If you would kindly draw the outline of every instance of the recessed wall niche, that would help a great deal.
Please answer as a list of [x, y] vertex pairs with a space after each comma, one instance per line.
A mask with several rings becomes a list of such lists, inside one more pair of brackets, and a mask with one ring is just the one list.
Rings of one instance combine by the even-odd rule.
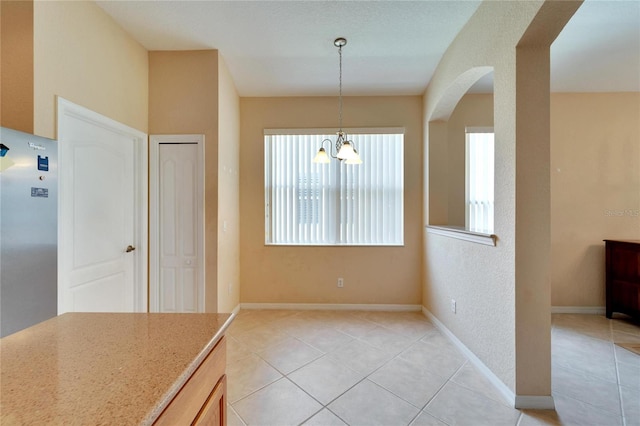
[[465, 154], [466, 128], [493, 128], [494, 119], [493, 72], [491, 71], [476, 81], [459, 100], [448, 117], [443, 120], [429, 122], [429, 225], [449, 227], [458, 229], [465, 228], [465, 207], [466, 201], [465, 192], [466, 178]]

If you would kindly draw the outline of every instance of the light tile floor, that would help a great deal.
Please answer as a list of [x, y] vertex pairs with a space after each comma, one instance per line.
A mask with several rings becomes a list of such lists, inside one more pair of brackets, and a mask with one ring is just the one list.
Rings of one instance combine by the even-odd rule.
[[277, 426], [300, 425], [471, 425], [550, 425], [640, 426], [640, 356], [614, 345], [614, 342], [640, 342], [640, 326], [623, 319], [608, 320], [601, 315], [554, 315], [552, 331], [553, 389], [556, 411], [513, 409], [501, 395], [453, 345], [420, 313], [332, 311], [245, 310], [240, 312], [228, 331], [228, 424]]

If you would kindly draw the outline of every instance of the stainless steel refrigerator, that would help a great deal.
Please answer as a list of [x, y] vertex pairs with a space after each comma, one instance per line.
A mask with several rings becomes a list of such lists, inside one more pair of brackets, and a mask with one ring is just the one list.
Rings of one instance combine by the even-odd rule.
[[56, 141], [0, 127], [0, 338], [50, 318], [57, 314], [57, 212], [58, 208], [57, 147]]

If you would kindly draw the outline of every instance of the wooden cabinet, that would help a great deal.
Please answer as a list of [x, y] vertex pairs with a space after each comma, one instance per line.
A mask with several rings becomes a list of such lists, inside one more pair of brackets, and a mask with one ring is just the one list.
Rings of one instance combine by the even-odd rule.
[[226, 340], [223, 336], [213, 349], [157, 419], [154, 425], [197, 425], [202, 426], [217, 425], [215, 426], [226, 425], [226, 378], [225, 374], [226, 362]]
[[[226, 341], [224, 335], [233, 318], [231, 314], [125, 313], [66, 313], [0, 339], [1, 356], [0, 361], [0, 424], [38, 425], [43, 423], [59, 425], [76, 424], [88, 425], [121, 424], [161, 424], [175, 426], [195, 424], [224, 424], [226, 413]], [[78, 377], [91, 378], [79, 382]]]
[[606, 260], [606, 317], [610, 319], [614, 312], [624, 313], [635, 317], [640, 318], [640, 241], [605, 240]]
[[223, 376], [214, 389], [200, 412], [194, 422], [194, 425], [201, 426], [213, 426], [226, 425], [226, 375]]

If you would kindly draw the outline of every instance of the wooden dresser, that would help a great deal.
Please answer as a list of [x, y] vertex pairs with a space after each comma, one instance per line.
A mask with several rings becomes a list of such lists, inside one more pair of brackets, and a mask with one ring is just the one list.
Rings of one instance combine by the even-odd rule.
[[614, 312], [627, 314], [640, 319], [640, 240], [604, 240], [606, 253], [606, 317], [611, 318]]

